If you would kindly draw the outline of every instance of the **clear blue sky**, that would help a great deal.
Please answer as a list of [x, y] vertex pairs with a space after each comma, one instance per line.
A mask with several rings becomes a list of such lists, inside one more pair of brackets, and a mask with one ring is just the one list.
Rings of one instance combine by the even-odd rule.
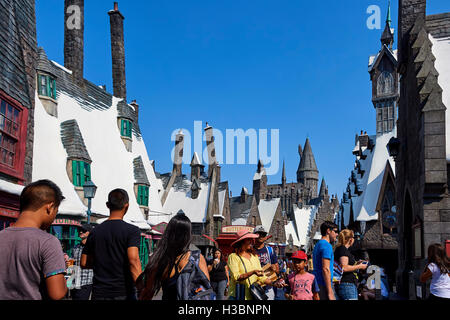
[[[195, 120], [206, 122], [225, 133], [225, 129], [280, 129], [280, 169], [278, 173], [268, 177], [269, 184], [280, 183], [282, 160], [286, 161], [287, 182], [296, 181], [296, 172], [299, 162], [297, 147], [309, 137], [319, 171], [319, 180], [324, 175], [330, 192], [341, 197], [354, 162], [353, 150], [355, 134], [364, 129], [370, 134], [375, 133], [375, 114], [371, 101], [371, 88], [367, 68], [369, 56], [378, 52], [386, 14], [388, 0], [305, 1], [295, 0], [227, 0], [175, 0], [155, 1], [121, 0], [118, 7], [125, 17], [125, 38], [127, 95], [129, 101], [136, 99], [140, 106], [140, 124], [150, 157], [156, 161], [156, 168], [160, 173], [171, 171], [172, 132], [178, 128], [186, 128], [193, 133]], [[85, 0], [85, 78], [99, 85], [106, 84], [108, 92], [112, 92], [109, 12], [113, 7], [113, 0]], [[64, 18], [64, 0], [36, 0], [38, 45], [44, 47], [49, 58], [63, 64]], [[234, 165], [222, 165], [222, 180], [228, 180], [233, 195], [238, 195], [243, 185], [251, 191], [256, 165]], [[382, 21], [380, 30], [370, 30], [365, 23], [370, 15], [365, 12], [370, 5], [380, 5]], [[428, 1], [427, 14], [450, 12], [450, 4], [448, 0]], [[392, 0], [392, 26], [397, 30], [398, 18], [398, 1]], [[183, 172], [189, 174], [190, 168], [185, 164]]]

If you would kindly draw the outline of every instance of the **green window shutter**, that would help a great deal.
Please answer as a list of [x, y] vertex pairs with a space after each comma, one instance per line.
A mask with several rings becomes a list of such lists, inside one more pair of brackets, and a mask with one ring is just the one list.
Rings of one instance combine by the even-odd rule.
[[127, 136], [131, 138], [132, 136], [132, 124], [129, 120], [128, 123], [127, 130]]
[[72, 164], [73, 184], [76, 186], [82, 186], [80, 164], [81, 164], [80, 161], [73, 160], [72, 163]]
[[144, 189], [144, 206], [148, 206], [148, 201], [149, 191], [149, 187], [145, 186]]
[[48, 76], [46, 76], [47, 88], [47, 95], [48, 97], [52, 97], [52, 93], [53, 91], [51, 81], [52, 81], [50, 77]]
[[122, 119], [121, 122], [121, 135], [124, 136], [125, 136], [125, 128], [126, 130], [125, 126], [126, 126], [125, 120]]
[[83, 186], [84, 184], [84, 183], [90, 180], [91, 180], [90, 164], [85, 162], [83, 163], [84, 165], [84, 177]]

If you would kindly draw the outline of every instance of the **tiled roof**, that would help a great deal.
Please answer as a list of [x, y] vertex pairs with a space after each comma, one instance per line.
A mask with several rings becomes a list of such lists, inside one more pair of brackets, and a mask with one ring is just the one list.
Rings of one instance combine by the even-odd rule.
[[450, 13], [441, 13], [443, 14], [430, 15], [426, 17], [426, 27], [429, 33], [435, 38], [443, 38], [450, 37]]
[[134, 173], [135, 183], [140, 184], [150, 185], [144, 166], [141, 155], [133, 160]]
[[63, 145], [66, 150], [68, 157], [72, 159], [81, 159], [90, 162], [92, 161], [87, 150], [80, 130], [76, 120], [73, 119], [62, 122], [60, 126], [61, 128], [61, 138]]

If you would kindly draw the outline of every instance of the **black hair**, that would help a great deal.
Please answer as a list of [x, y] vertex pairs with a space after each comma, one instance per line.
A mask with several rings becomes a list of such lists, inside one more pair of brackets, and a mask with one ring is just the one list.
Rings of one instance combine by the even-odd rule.
[[320, 229], [321, 235], [324, 236], [327, 234], [327, 230], [330, 229], [338, 228], [338, 226], [334, 223], [330, 221], [326, 221], [321, 224]]
[[220, 252], [220, 260], [222, 261], [224, 260], [224, 256], [222, 250], [220, 250], [220, 249], [216, 247], [214, 250], [213, 255], [214, 258], [215, 254], [217, 251]]
[[129, 199], [128, 194], [125, 190], [119, 188], [113, 190], [109, 193], [108, 198], [107, 206], [111, 211], [115, 211], [122, 210], [127, 203], [129, 203]]
[[439, 243], [435, 243], [428, 246], [428, 263], [435, 263], [440, 270], [441, 274], [449, 274], [450, 272], [450, 261], [445, 252], [444, 246]]
[[60, 189], [56, 184], [49, 180], [43, 179], [45, 180], [39, 180], [29, 184], [22, 190], [19, 201], [20, 207], [20, 212], [27, 210], [35, 211], [47, 204], [53, 202], [55, 207], [59, 207], [60, 204], [64, 198]]
[[189, 247], [192, 239], [192, 228], [190, 219], [185, 214], [176, 214], [169, 222], [161, 238], [155, 251], [151, 257], [144, 271], [145, 282], [146, 281], [151, 278], [153, 279], [153, 287], [144, 289], [142, 296], [145, 297], [153, 297], [160, 289], [162, 287], [163, 277], [168, 278], [177, 261], [177, 257], [185, 254], [189, 251]]

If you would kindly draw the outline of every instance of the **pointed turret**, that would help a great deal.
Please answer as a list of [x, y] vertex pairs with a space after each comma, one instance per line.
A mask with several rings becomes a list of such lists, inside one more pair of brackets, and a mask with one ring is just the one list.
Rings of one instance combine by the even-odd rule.
[[323, 199], [328, 195], [328, 191], [326, 183], [324, 178], [323, 176], [321, 183], [319, 195], [319, 197]]
[[381, 40], [382, 46], [385, 45], [390, 49], [392, 50], [392, 48], [394, 41], [394, 35], [391, 26], [392, 21], [391, 19], [390, 0], [389, 2], [385, 28], [382, 34]]
[[286, 184], [286, 178], [285, 167], [285, 163], [283, 159], [283, 163], [282, 176], [282, 186], [284, 187]]
[[310, 143], [309, 138], [307, 138], [304, 146], [300, 163], [299, 168], [297, 174], [297, 178], [298, 182], [303, 184], [305, 188], [310, 190], [310, 193], [313, 198], [317, 197], [318, 189], [317, 191], [318, 179], [318, 171], [313, 152]]

